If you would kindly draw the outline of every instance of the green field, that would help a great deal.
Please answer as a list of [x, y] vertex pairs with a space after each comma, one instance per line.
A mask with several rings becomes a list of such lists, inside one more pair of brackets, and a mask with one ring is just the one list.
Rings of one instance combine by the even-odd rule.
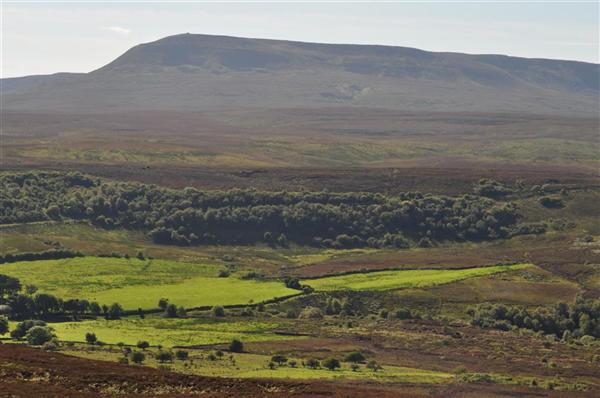
[[361, 290], [388, 290], [404, 288], [416, 288], [425, 287], [448, 283], [474, 277], [490, 275], [511, 270], [518, 270], [531, 266], [531, 264], [518, 264], [507, 266], [497, 266], [451, 270], [401, 270], [351, 274], [339, 276], [328, 277], [306, 280], [301, 283], [309, 285], [318, 291]]
[[220, 267], [213, 264], [195, 264], [164, 260], [146, 260], [114, 258], [84, 257], [68, 259], [21, 262], [2, 265], [2, 273], [19, 278], [23, 285], [36, 285], [40, 292], [49, 293], [65, 299], [74, 298], [83, 299], [109, 305], [117, 301], [127, 310], [157, 308], [159, 298], [168, 298], [171, 303], [188, 308], [217, 305], [227, 305], [255, 303], [279, 297], [297, 294], [297, 290], [288, 289], [281, 282], [248, 280], [242, 280], [233, 276], [218, 279], [217, 274]]
[[91, 321], [55, 323], [50, 324], [54, 329], [58, 338], [63, 341], [85, 342], [85, 333], [94, 332], [100, 341], [110, 344], [124, 343], [129, 345], [133, 345], [142, 340], [148, 341], [151, 345], [161, 345], [166, 347], [181, 346], [195, 346], [212, 344], [227, 343], [236, 338], [246, 342], [280, 340], [288, 340], [295, 337], [277, 335], [272, 332], [280, 325], [274, 322], [262, 322], [251, 320], [247, 320], [236, 322], [194, 318], [178, 319], [163, 318], [159, 316], [150, 316], [143, 319], [134, 316], [110, 321], [102, 319]]
[[[248, 378], [279, 378], [302, 379], [338, 379], [359, 380], [383, 382], [441, 383], [453, 379], [454, 375], [450, 373], [420, 369], [386, 365], [376, 372], [365, 368], [364, 364], [360, 365], [358, 371], [352, 371], [349, 363], [342, 363], [341, 369], [331, 371], [324, 368], [318, 368], [314, 369], [302, 367], [300, 358], [293, 358], [298, 364], [296, 368], [286, 365], [271, 369], [267, 366], [271, 357], [267, 355], [245, 353], [241, 354], [232, 354], [228, 353], [221, 359], [213, 361], [207, 359], [207, 352], [195, 351], [190, 351], [190, 361], [175, 361], [166, 365], [171, 369], [178, 372], [208, 376]], [[64, 353], [81, 357], [115, 362], [123, 355], [119, 352], [105, 350], [67, 349]], [[153, 351], [149, 350], [144, 365], [154, 367], [161, 365], [152, 356]]]

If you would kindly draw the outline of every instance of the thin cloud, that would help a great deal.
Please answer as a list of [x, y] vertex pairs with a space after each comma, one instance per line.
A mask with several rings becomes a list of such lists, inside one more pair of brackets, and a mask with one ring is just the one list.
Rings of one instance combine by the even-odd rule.
[[117, 26], [108, 26], [110, 27], [106, 27], [103, 29], [119, 34], [127, 35], [127, 34], [131, 33], [131, 30], [123, 27]]

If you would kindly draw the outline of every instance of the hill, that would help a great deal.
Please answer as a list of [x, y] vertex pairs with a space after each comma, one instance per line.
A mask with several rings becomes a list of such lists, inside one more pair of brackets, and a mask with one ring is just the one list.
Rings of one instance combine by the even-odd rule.
[[554, 113], [577, 115], [597, 115], [600, 65], [580, 62], [540, 59], [529, 59], [497, 55], [476, 55], [429, 52], [412, 48], [368, 45], [324, 44], [192, 34], [182, 34], [135, 46], [110, 63], [92, 72], [84, 74], [60, 74], [2, 80], [5, 109], [11, 111], [44, 112], [48, 111], [92, 113], [139, 110], [200, 110], [243, 108], [309, 108], [329, 106], [371, 107], [410, 111], [450, 111]]

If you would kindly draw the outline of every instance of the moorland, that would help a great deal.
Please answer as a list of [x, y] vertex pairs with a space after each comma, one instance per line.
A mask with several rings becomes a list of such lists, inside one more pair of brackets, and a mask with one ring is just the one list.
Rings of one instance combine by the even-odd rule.
[[[242, 51], [235, 41], [192, 35], [136, 49], [95, 73], [6, 80], [0, 187], [0, 380], [7, 396], [173, 396], [400, 397], [587, 397], [600, 390], [600, 198], [597, 87], [591, 78], [598, 65], [508, 58], [504, 63], [487, 56], [478, 59], [443, 53], [341, 47], [343, 65], [315, 65], [317, 46], [256, 41], [257, 49]], [[263, 79], [277, 82], [301, 69], [316, 70], [323, 86], [335, 81], [335, 96], [314, 90], [315, 76], [295, 98], [289, 86], [272, 84], [290, 97], [260, 89]], [[453, 74], [442, 73], [419, 57], [451, 63]], [[243, 88], [224, 107], [231, 86], [215, 89], [229, 79]], [[157, 96], [146, 104], [140, 100], [150, 92]], [[343, 84], [360, 80], [361, 90]], [[382, 55], [369, 64], [369, 51]], [[182, 88], [183, 75], [195, 83]], [[164, 54], [180, 54], [166, 63]], [[242, 59], [261, 63], [240, 65]]]

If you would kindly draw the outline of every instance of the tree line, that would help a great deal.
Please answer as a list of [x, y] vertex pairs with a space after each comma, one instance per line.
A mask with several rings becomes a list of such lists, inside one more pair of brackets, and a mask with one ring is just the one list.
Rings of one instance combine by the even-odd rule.
[[96, 302], [90, 302], [84, 299], [70, 299], [64, 300], [53, 295], [45, 293], [37, 293], [37, 288], [31, 285], [23, 286], [18, 278], [0, 274], [0, 311], [0, 315], [3, 313], [12, 319], [46, 319], [57, 316], [69, 316], [76, 320], [82, 315], [103, 316], [107, 319], [118, 319], [122, 316], [124, 311], [121, 305], [117, 303], [110, 305], [100, 305]]
[[79, 257], [84, 257], [83, 253], [76, 251], [65, 249], [57, 249], [39, 252], [37, 252], [8, 253], [0, 256], [0, 264], [6, 263], [10, 263], [22, 261], [49, 260], [54, 259], [61, 259]]
[[575, 303], [570, 305], [562, 302], [550, 308], [540, 307], [530, 310], [520, 306], [513, 306], [500, 304], [482, 303], [469, 311], [474, 325], [482, 327], [509, 330], [515, 328], [522, 328], [554, 335], [565, 340], [587, 336], [600, 338], [600, 300], [583, 300], [579, 296]]
[[500, 238], [514, 234], [519, 216], [516, 205], [511, 202], [500, 202], [478, 195], [465, 195], [457, 197], [412, 193], [390, 196], [377, 193], [352, 192], [348, 193], [314, 192], [269, 192], [250, 189], [236, 189], [225, 191], [205, 191], [192, 188], [173, 190], [146, 184], [109, 181], [77, 173], [43, 172], [5, 173], [0, 176], [0, 224], [66, 219], [87, 220], [101, 227], [143, 230], [157, 243], [181, 245], [212, 244], [243, 244], [266, 243], [270, 245], [286, 246], [290, 243], [339, 248], [364, 247], [407, 247], [411, 245], [429, 246], [437, 241], [476, 241]]

